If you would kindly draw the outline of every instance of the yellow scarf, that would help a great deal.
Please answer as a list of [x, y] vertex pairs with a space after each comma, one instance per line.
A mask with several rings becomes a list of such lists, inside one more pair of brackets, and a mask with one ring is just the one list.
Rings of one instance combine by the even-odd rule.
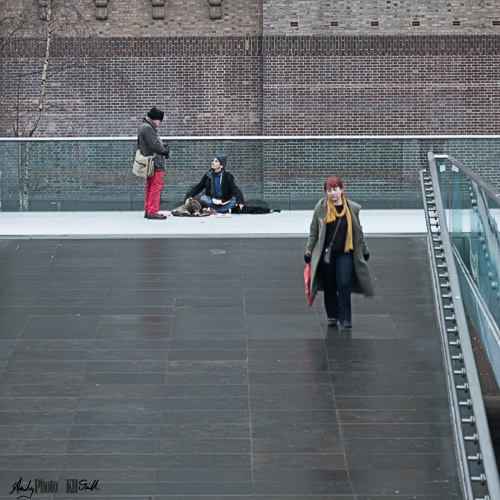
[[327, 224], [333, 222], [338, 218], [346, 216], [347, 224], [348, 225], [347, 230], [344, 250], [345, 254], [354, 249], [353, 248], [352, 220], [351, 217], [350, 210], [348, 209], [346, 197], [342, 193], [343, 209], [340, 215], [337, 211], [335, 206], [331, 200], [327, 198], [328, 211], [326, 217], [322, 220], [323, 224]]

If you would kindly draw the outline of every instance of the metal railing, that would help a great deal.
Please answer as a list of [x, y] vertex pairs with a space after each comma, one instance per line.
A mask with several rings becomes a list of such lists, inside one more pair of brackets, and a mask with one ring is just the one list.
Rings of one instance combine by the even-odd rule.
[[500, 192], [450, 155], [435, 155], [441, 191], [447, 200], [446, 207], [447, 223], [456, 256], [464, 301], [482, 346], [498, 383], [500, 379], [500, 293], [499, 289], [500, 273], [500, 235], [496, 221], [500, 215]]
[[428, 246], [431, 263], [431, 270], [440, 328], [447, 379], [447, 383], [460, 477], [464, 495], [467, 500], [475, 500], [500, 499], [500, 483], [480, 386], [466, 319], [452, 238], [453, 232], [448, 230], [450, 215], [449, 202], [454, 199], [450, 194], [449, 186], [442, 188], [433, 152], [428, 154], [429, 170], [420, 172], [423, 199], [428, 230]]

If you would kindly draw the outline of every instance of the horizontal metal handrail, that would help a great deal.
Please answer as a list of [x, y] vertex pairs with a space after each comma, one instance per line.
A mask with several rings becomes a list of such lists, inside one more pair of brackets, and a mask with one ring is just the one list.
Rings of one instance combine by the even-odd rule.
[[490, 184], [483, 179], [450, 155], [436, 154], [433, 158], [444, 159], [448, 159], [449, 161], [466, 175], [486, 192], [500, 205], [500, 192], [496, 189]]
[[[233, 135], [228, 136], [161, 136], [162, 140], [188, 141], [191, 140], [350, 140], [410, 140], [414, 139], [418, 140], [439, 139], [500, 139], [500, 135]], [[118, 136], [104, 137], [0, 137], [0, 142], [25, 142], [64, 141], [124, 141], [137, 140], [137, 136]]]
[[[466, 319], [459, 280], [454, 258], [453, 246], [448, 232], [443, 204], [439, 187], [439, 181], [434, 158], [446, 158], [459, 168], [455, 160], [447, 155], [435, 155], [430, 151], [428, 155], [430, 175], [433, 186], [434, 204], [432, 208], [435, 219], [439, 222], [441, 258], [446, 261], [448, 287], [450, 291], [447, 297], [452, 305], [454, 313], [455, 333], [460, 343], [460, 348], [462, 356], [464, 384], [469, 394], [474, 414], [472, 418], [477, 432], [488, 489], [492, 499], [500, 499], [500, 482], [485, 410], [478, 376]], [[458, 423], [460, 413], [456, 406], [453, 409], [454, 417]], [[457, 443], [459, 452], [463, 461], [463, 443]], [[456, 425], [459, 439], [464, 439], [460, 427]], [[451, 399], [456, 405], [456, 394], [452, 392]], [[451, 381], [453, 375], [459, 375], [456, 371], [447, 375]], [[453, 370], [452, 364], [448, 363], [448, 370]], [[449, 355], [445, 354], [445, 358], [449, 359]]]

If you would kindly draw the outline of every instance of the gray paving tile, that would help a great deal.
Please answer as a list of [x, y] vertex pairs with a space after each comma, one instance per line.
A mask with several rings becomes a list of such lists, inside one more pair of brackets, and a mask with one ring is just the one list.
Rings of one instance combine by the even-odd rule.
[[108, 374], [115, 373], [121, 373], [130, 374], [137, 373], [141, 374], [154, 373], [165, 373], [166, 369], [166, 360], [160, 361], [155, 361], [151, 360], [141, 361], [130, 360], [124, 361], [119, 360], [93, 361], [87, 361], [87, 371], [90, 373], [104, 373]]
[[45, 398], [57, 397], [60, 398], [67, 398], [78, 397], [82, 388], [78, 385], [71, 386], [71, 385], [66, 386], [54, 385], [10, 385], [4, 384], [6, 385], [0, 385], [0, 398], [8, 397], [11, 398], [35, 398], [43, 394]]
[[240, 410], [244, 411], [248, 409], [248, 397], [234, 397], [226, 396], [224, 397], [212, 397], [208, 398], [202, 397], [192, 397], [188, 398], [184, 397], [167, 397], [164, 401], [164, 407], [165, 411], [173, 412], [178, 411], [182, 412], [189, 411], [218, 411], [231, 410], [236, 411]]
[[132, 385], [164, 385], [165, 381], [165, 374], [162, 372], [150, 372], [146, 373], [138, 372], [134, 373], [120, 372], [103, 372], [97, 373], [86, 373], [85, 378], [85, 385], [104, 384], [119, 385], [117, 384]]
[[123, 439], [116, 438], [108, 439], [102, 437], [95, 439], [70, 439], [67, 444], [66, 455], [83, 455], [87, 454], [110, 455], [117, 455], [121, 454], [128, 455], [156, 454], [158, 450], [158, 440], [154, 438], [148, 439], [134, 437], [132, 440], [129, 436]]
[[191, 332], [199, 329], [200, 325], [213, 325], [217, 331], [233, 332], [244, 331], [245, 329], [245, 318], [243, 314], [233, 315], [228, 315], [224, 316], [224, 321], [217, 321], [217, 316], [206, 314], [200, 314], [195, 316], [175, 315], [173, 319], [173, 331], [177, 333], [187, 331]]
[[[331, 379], [326, 366], [324, 370], [308, 371], [299, 372], [299, 365], [296, 370], [291, 370], [292, 363], [286, 363], [285, 366], [271, 367], [266, 366], [263, 368], [269, 368], [268, 371], [258, 369], [253, 363], [249, 362], [249, 385], [263, 385], [275, 384], [284, 385], [282, 384], [299, 385], [303, 384], [310, 385], [331, 384]], [[283, 372], [276, 372], [275, 369], [283, 369]], [[312, 370], [311, 365], [308, 370]]]
[[249, 331], [262, 332], [271, 331], [302, 332], [303, 330], [308, 331], [312, 329], [318, 329], [319, 327], [318, 321], [315, 314], [309, 314], [304, 316], [300, 315], [297, 317], [294, 315], [282, 314], [270, 315], [255, 314], [246, 316], [246, 323]]
[[253, 495], [254, 488], [252, 481], [244, 482], [229, 482], [208, 482], [204, 483], [192, 482], [162, 482], [156, 483], [155, 490], [155, 498], [161, 498], [161, 495], [169, 495], [165, 498], [171, 498], [171, 495], [179, 495], [185, 498], [190, 498], [185, 495], [202, 496], [207, 499], [207, 495], [215, 498], [223, 496], [230, 498], [239, 498], [243, 495]]
[[1, 378], [2, 384], [13, 385], [46, 385], [51, 386], [55, 384], [72, 385], [82, 384], [84, 378], [84, 373], [67, 373], [60, 372], [56, 373], [52, 372], [32, 372], [26, 373], [15, 371], [3, 374]]
[[169, 361], [167, 364], [168, 375], [181, 374], [206, 373], [229, 374], [237, 374], [245, 376], [245, 381], [240, 383], [246, 383], [247, 367], [247, 362], [240, 360], [232, 361], [234, 360], [224, 361], [203, 360], [205, 361]]
[[206, 385], [210, 386], [217, 385], [233, 385], [248, 384], [248, 375], [244, 372], [233, 372], [229, 371], [225, 372], [215, 372], [203, 371], [203, 367], [199, 367], [199, 373], [182, 373], [168, 372], [166, 377], [167, 385]]
[[71, 431], [71, 423], [65, 424], [60, 424], [56, 423], [52, 424], [32, 424], [28, 424], [0, 425], [0, 439], [20, 439], [29, 440], [36, 439], [40, 440], [59, 439], [68, 439]]
[[159, 451], [162, 454], [181, 454], [185, 453], [202, 454], [247, 454], [251, 452], [251, 443], [249, 436], [245, 439], [237, 439], [233, 438], [219, 439], [215, 438], [209, 439], [161, 439]]
[[55, 315], [31, 316], [28, 321], [22, 332], [21, 338], [26, 339], [88, 339], [94, 337], [100, 317], [99, 315], [77, 315], [78, 313], [74, 315], [68, 314]]
[[[229, 304], [223, 305], [214, 305], [207, 307], [200, 307], [197, 305], [193, 305], [193, 301], [190, 305], [181, 306], [176, 303], [174, 310], [174, 314], [180, 316], [188, 315], [189, 316], [240, 316], [245, 314], [245, 310], [244, 306], [237, 306]], [[211, 321], [215, 321], [213, 317]]]
[[182, 351], [191, 350], [218, 350], [216, 351], [225, 350], [246, 350], [246, 340], [228, 339], [220, 340], [216, 339], [210, 340], [193, 340], [171, 339], [169, 346], [169, 352], [180, 350]]
[[58, 455], [36, 454], [23, 455], [17, 454], [11, 455], [0, 455], [0, 470], [5, 471], [17, 471], [19, 475], [19, 471], [28, 470], [36, 471], [51, 470], [55, 469], [60, 470], [63, 463], [64, 457], [62, 454]]
[[335, 408], [334, 400], [331, 386], [325, 385], [312, 386], [296, 385], [275, 385], [254, 385], [250, 386], [250, 405], [253, 410], [287, 410], [291, 409], [306, 410], [311, 409], [330, 410]]
[[30, 347], [24, 349], [18, 348], [10, 357], [10, 361], [14, 363], [18, 362], [35, 361], [83, 361], [89, 358], [90, 351], [84, 348], [68, 350], [63, 350], [54, 345], [53, 349], [34, 350]]
[[[60, 477], [64, 479], [69, 478], [77, 478], [81, 477], [92, 478], [99, 478], [99, 481], [105, 483], [116, 482], [120, 482], [124, 484], [135, 483], [154, 483], [157, 472], [156, 469], [112, 469], [108, 470], [98, 469], [87, 469], [82, 473], [81, 469], [66, 469], [60, 472]], [[78, 495], [85, 494], [82, 490]]]
[[37, 412], [41, 411], [56, 412], [67, 412], [74, 411], [78, 404], [78, 398], [74, 397], [43, 397], [17, 397], [13, 398], [5, 397], [0, 398], [0, 403], [2, 407], [10, 412]]
[[160, 429], [159, 425], [151, 424], [107, 424], [98, 423], [94, 424], [78, 424], [72, 426], [70, 436], [71, 440], [75, 442], [79, 440], [120, 439], [130, 439], [131, 435], [135, 439], [141, 439], [158, 440], [160, 433]]
[[161, 428], [161, 436], [170, 439], [250, 439], [250, 428], [249, 421], [241, 423], [218, 423], [190, 424], [186, 425], [182, 423], [176, 424], [163, 424]]
[[246, 410], [204, 410], [195, 411], [187, 410], [179, 410], [175, 411], [164, 411], [162, 415], [162, 424], [181, 424], [188, 425], [192, 424], [196, 425], [213, 424], [245, 424], [249, 422], [249, 412]]
[[108, 411], [104, 410], [80, 410], [73, 414], [72, 415], [74, 425], [120, 425], [124, 424], [129, 425], [151, 425], [155, 424], [159, 425], [161, 423], [162, 415], [160, 411], [155, 412], [151, 411], [147, 411], [139, 409], [133, 411], [129, 410], [125, 411], [118, 411], [112, 410]]
[[193, 329], [188, 331], [173, 329], [170, 339], [175, 340], [188, 340], [193, 341], [198, 340], [202, 341], [221, 340], [246, 340], [247, 334], [244, 329], [240, 330], [226, 329], [228, 330], [213, 330], [211, 329], [207, 330], [193, 327]]
[[[301, 498], [295, 495], [304, 495], [303, 499], [321, 496], [321, 498], [331, 498], [332, 500], [353, 499], [352, 495], [352, 489], [351, 484], [347, 481], [332, 481], [310, 482], [306, 481], [298, 482], [277, 482], [255, 482], [255, 486], [256, 494], [272, 498], [283, 498], [292, 496], [296, 499]], [[333, 491], [335, 494], [331, 496]]]
[[62, 412], [34, 411], [0, 411], [0, 425], [55, 425], [60, 424], [64, 425], [71, 424], [74, 415], [73, 411]]
[[205, 349], [199, 350], [190, 349], [188, 350], [173, 350], [169, 352], [169, 362], [178, 361], [207, 361], [238, 360], [247, 360], [247, 353], [246, 349], [238, 349], [209, 350]]
[[105, 325], [143, 325], [157, 327], [160, 325], [165, 329], [171, 325], [172, 319], [171, 315], [157, 315], [153, 313], [152, 315], [144, 314], [130, 314], [125, 311], [121, 311], [121, 314], [103, 314], [100, 318], [100, 326]]
[[76, 469], [80, 470], [84, 473], [88, 469], [120, 469], [124, 470], [149, 469], [153, 469], [157, 467], [158, 459], [157, 454], [131, 454], [127, 455], [115, 454], [94, 454], [85, 455], [81, 454], [69, 455], [65, 455], [62, 467], [63, 475], [65, 469]]
[[231, 469], [227, 470], [223, 469], [216, 470], [208, 469], [187, 469], [181, 470], [177, 469], [173, 470], [163, 469], [158, 469], [156, 476], [156, 482], [181, 482], [185, 483], [190, 482], [199, 482], [203, 483], [210, 482], [245, 482], [252, 481], [252, 469]]
[[247, 469], [251, 469], [251, 457], [250, 453], [208, 453], [204, 454], [192, 453], [183, 453], [179, 454], [170, 453], [166, 454], [160, 454], [158, 457], [158, 469], [166, 469], [170, 470], [181, 469]]
[[158, 412], [162, 410], [164, 406], [164, 402], [162, 398], [155, 397], [153, 398], [132, 398], [128, 397], [86, 398], [79, 398], [78, 407], [78, 411], [90, 411], [117, 412], [125, 413], [137, 411], [143, 411]]
[[344, 453], [343, 441], [340, 439], [325, 438], [311, 439], [289, 439], [285, 440], [272, 438], [266, 439], [257, 438], [252, 440], [252, 449], [254, 453], [265, 454], [283, 454], [290, 453], [294, 454], [315, 453], [325, 453], [340, 454]]
[[53, 360], [45, 361], [17, 361], [14, 359], [10, 359], [6, 368], [6, 373], [17, 372], [26, 373], [30, 372], [37, 373], [49, 372], [50, 373], [82, 373], [86, 371], [87, 361], [57, 361]]
[[152, 333], [151, 337], [147, 337], [140, 339], [122, 339], [118, 342], [113, 339], [94, 339], [90, 344], [92, 349], [98, 350], [110, 350], [131, 351], [148, 350], [162, 352], [166, 352], [168, 349], [168, 340], [163, 338], [155, 338], [154, 334], [157, 329], [163, 330], [163, 325], [151, 324], [147, 326], [125, 325], [112, 325], [118, 329], [124, 329], [133, 328], [146, 329]]
[[95, 384], [93, 385], [86, 385], [81, 388], [80, 394], [81, 398], [123, 398], [127, 397], [132, 398], [137, 398], [141, 397], [146, 398], [163, 398], [165, 391], [164, 385], [145, 385], [109, 384]]
[[253, 340], [260, 339], [273, 339], [277, 340], [288, 339], [323, 339], [323, 333], [318, 323], [315, 327], [312, 323], [310, 327], [305, 326], [301, 329], [297, 324], [297, 329], [290, 329], [286, 327], [279, 329], [276, 324], [273, 327], [278, 329], [267, 329], [256, 326], [255, 328], [247, 328], [246, 333], [248, 338]]
[[417, 410], [423, 408], [422, 399], [417, 397], [405, 395], [393, 397], [381, 396], [383, 397], [378, 397], [370, 395], [366, 396], [354, 396], [349, 395], [345, 396], [335, 396], [336, 407], [340, 410], [379, 410], [383, 409], [404, 410]]
[[[12, 241], [0, 248], [0, 405], [0, 483], [30, 476], [99, 478], [99, 491], [78, 493], [87, 499], [180, 500], [237, 498], [353, 500], [410, 500], [459, 500], [460, 496], [437, 327], [435, 322], [424, 241], [418, 238], [371, 239], [371, 268], [377, 280], [377, 296], [367, 299], [353, 295], [353, 330], [327, 328], [320, 292], [312, 308], [306, 306], [302, 277], [305, 239], [207, 239]], [[3, 259], [24, 263], [30, 255], [32, 260], [19, 271], [4, 272]], [[402, 253], [412, 259], [412, 271]]]

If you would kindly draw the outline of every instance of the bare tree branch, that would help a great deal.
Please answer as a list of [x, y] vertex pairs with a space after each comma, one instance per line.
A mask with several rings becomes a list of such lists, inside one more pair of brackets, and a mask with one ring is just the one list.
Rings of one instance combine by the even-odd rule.
[[43, 112], [43, 104], [45, 92], [47, 77], [47, 70], [50, 60], [50, 52], [52, 37], [53, 30], [51, 17], [52, 13], [51, 7], [52, 5], [52, 0], [47, 0], [47, 10], [46, 12], [48, 28], [47, 31], [46, 48], [45, 57], [42, 74], [39, 98], [38, 111], [34, 122], [27, 136], [31, 138], [37, 127]]

